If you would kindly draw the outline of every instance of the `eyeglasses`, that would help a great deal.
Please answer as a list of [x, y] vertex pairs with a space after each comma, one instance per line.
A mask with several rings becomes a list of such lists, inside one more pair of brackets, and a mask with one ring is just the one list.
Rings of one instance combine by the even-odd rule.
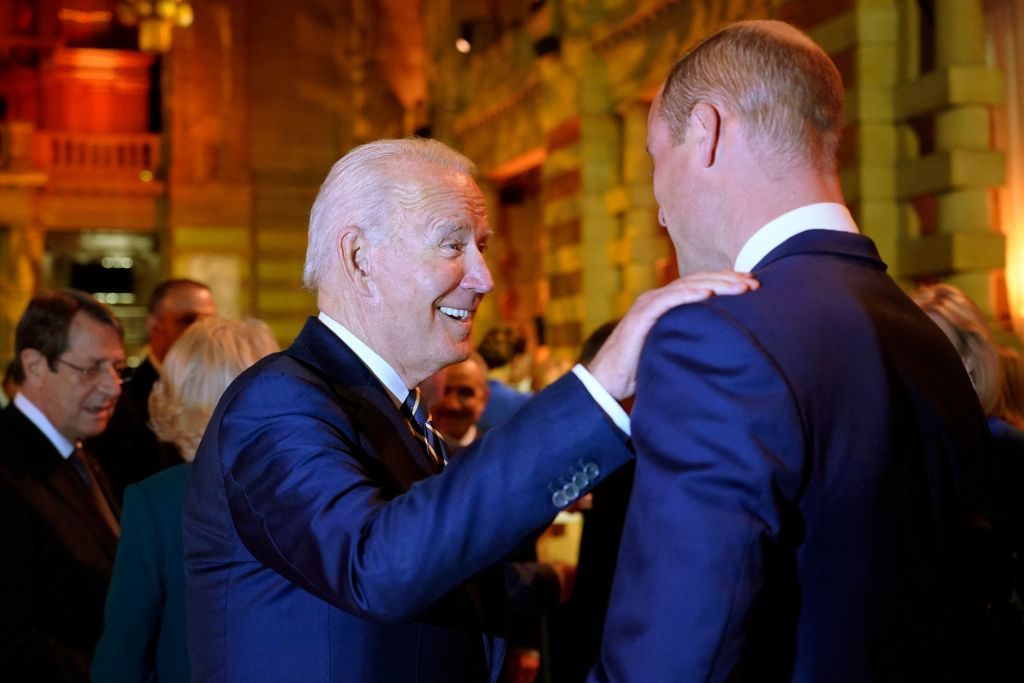
[[100, 380], [104, 372], [113, 372], [117, 384], [121, 385], [129, 380], [129, 368], [123, 363], [110, 364], [106, 363], [99, 363], [86, 367], [81, 367], [58, 357], [57, 362], [61, 363], [78, 372], [84, 381], [90, 384], [95, 384]]

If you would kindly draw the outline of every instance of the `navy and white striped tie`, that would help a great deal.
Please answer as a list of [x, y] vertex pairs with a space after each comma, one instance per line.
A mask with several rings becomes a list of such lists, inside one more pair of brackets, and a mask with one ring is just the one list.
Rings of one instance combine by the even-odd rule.
[[416, 388], [409, 393], [403, 405], [403, 411], [412, 428], [414, 434], [424, 447], [429, 457], [443, 467], [448, 459], [442, 435], [434, 429], [429, 419], [426, 407], [422, 399], [420, 389]]

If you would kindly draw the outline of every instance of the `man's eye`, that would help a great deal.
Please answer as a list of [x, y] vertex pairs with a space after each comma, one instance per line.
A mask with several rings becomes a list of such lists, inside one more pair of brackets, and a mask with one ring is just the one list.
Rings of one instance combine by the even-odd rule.
[[464, 244], [457, 242], [445, 243], [444, 248], [454, 250], [460, 252], [464, 251]]

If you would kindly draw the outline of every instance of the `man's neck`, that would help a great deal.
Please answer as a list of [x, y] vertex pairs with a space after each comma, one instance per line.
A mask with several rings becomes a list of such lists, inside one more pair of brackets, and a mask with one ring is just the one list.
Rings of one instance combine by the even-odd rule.
[[838, 176], [834, 174], [825, 174], [813, 169], [801, 169], [782, 175], [769, 177], [758, 171], [745, 186], [750, 190], [743, 192], [736, 202], [730, 203], [731, 215], [724, 224], [735, 226], [730, 233], [731, 240], [726, 251], [730, 267], [744, 246], [754, 234], [770, 222], [791, 211], [808, 205], [826, 203], [844, 203]]

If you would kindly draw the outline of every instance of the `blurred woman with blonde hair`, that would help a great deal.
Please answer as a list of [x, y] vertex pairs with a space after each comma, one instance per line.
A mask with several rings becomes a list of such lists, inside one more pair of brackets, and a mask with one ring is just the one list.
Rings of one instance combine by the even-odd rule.
[[986, 500], [991, 529], [986, 538], [976, 537], [972, 557], [979, 589], [985, 592], [977, 634], [979, 649], [973, 681], [1024, 681], [1024, 620], [1020, 600], [1024, 593], [1024, 433], [1005, 419], [1002, 410], [1003, 375], [1001, 371], [999, 350], [993, 339], [985, 318], [975, 303], [960, 290], [950, 285], [941, 284], [922, 288], [911, 294], [914, 300], [946, 334], [961, 357], [986, 415], [992, 438], [987, 462], [989, 475]]
[[152, 427], [160, 439], [177, 445], [187, 463], [162, 472], [126, 488], [122, 518], [122, 530], [106, 604], [105, 629], [97, 648], [91, 671], [93, 681], [101, 683], [117, 681], [189, 682], [190, 676], [185, 629], [185, 581], [181, 518], [183, 499], [191, 465], [206, 426], [224, 390], [243, 371], [264, 356], [279, 349], [267, 325], [259, 320], [233, 321], [208, 317], [193, 324], [173, 345], [164, 360], [161, 376], [149, 399]]

